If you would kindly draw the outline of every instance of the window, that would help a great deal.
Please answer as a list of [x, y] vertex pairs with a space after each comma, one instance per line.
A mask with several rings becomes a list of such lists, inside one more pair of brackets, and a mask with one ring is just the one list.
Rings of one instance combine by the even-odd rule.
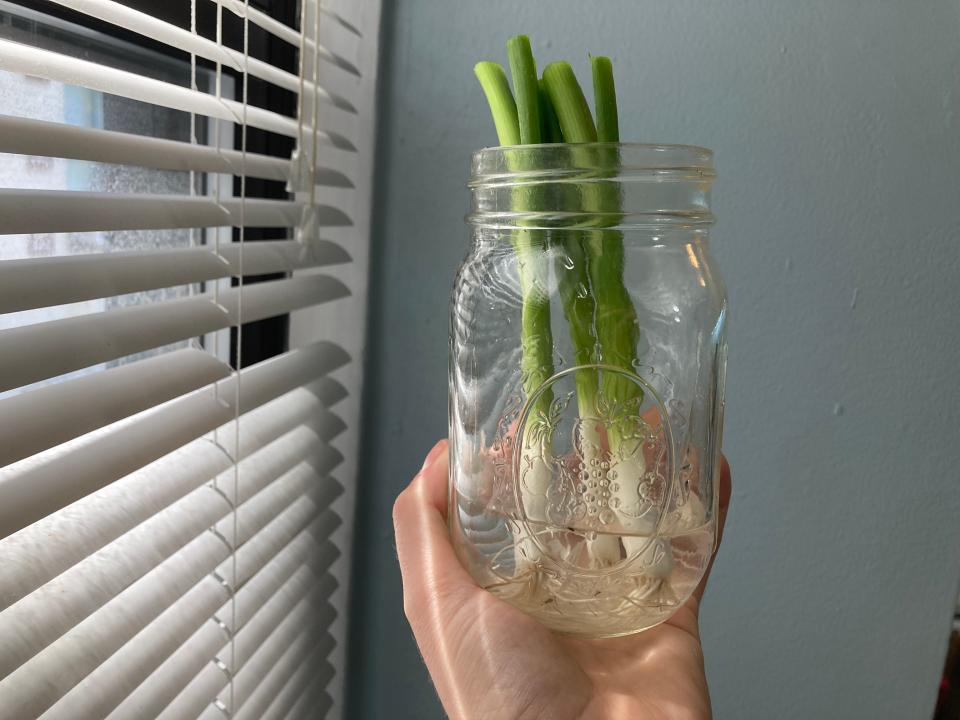
[[[167, 108], [53, 80], [0, 70], [0, 103], [21, 118], [190, 142], [193, 133], [206, 144], [234, 148], [233, 123], [198, 117]], [[28, 154], [8, 154], [0, 165], [0, 188], [183, 195], [215, 191], [206, 174]], [[39, 13], [0, 3], [0, 38], [26, 43], [131, 71], [149, 72], [150, 77], [188, 85], [191, 77], [190, 61], [146, 50], [103, 33], [91, 31]], [[0, 260], [62, 256], [78, 254], [183, 248], [215, 243], [214, 234], [219, 233], [219, 241], [230, 242], [230, 234], [221, 229], [196, 228], [9, 234], [0, 245]], [[56, 305], [0, 315], [0, 329], [9, 328], [152, 301], [177, 298], [206, 291], [208, 283], [195, 283]], [[57, 382], [190, 345], [186, 339], [162, 348], [152, 349], [40, 381], [38, 385]], [[225, 360], [229, 358], [230, 332], [224, 331], [196, 341], [213, 349]], [[215, 85], [215, 70], [200, 67], [197, 73], [198, 87], [208, 91]], [[228, 75], [221, 79], [223, 94], [234, 98], [234, 79]], [[219, 176], [214, 183], [232, 183], [232, 176]], [[21, 392], [29, 388], [18, 388], [5, 394]]]
[[296, 717], [339, 713], [350, 533], [342, 518], [351, 516], [365, 305], [378, 3], [254, 2], [203, 0], [169, 3], [55, 2], [0, 5], [0, 415], [0, 705], [11, 718]]

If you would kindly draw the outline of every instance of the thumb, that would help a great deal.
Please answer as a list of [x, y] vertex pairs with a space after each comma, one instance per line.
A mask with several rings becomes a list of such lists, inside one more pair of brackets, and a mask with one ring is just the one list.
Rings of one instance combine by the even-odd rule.
[[467, 595], [477, 592], [478, 587], [459, 561], [451, 544], [445, 520], [447, 496], [448, 445], [445, 440], [438, 443], [428, 455], [422, 469], [395, 501], [393, 513], [397, 550], [403, 585], [404, 609], [422, 649], [432, 638], [425, 637], [435, 632], [437, 627], [443, 627], [450, 614], [458, 608]]
[[701, 601], [722, 541], [725, 524], [732, 493], [732, 479], [730, 467], [725, 456], [721, 455], [718, 494], [719, 492], [719, 515], [717, 519], [717, 535], [715, 547], [705, 574], [694, 593], [698, 606]]

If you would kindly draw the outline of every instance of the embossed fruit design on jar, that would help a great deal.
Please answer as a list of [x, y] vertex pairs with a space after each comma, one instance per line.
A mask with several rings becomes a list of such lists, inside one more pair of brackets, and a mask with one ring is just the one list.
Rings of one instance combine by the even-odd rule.
[[719, 448], [722, 427], [726, 307], [725, 288], [708, 250], [710, 188], [714, 177], [712, 152], [698, 147], [607, 143], [502, 146], [478, 151], [472, 161], [472, 245], [458, 273], [452, 295], [450, 350], [450, 532], [460, 560], [482, 586], [558, 631], [597, 637], [634, 633], [664, 621], [687, 600], [704, 575], [715, 542]]

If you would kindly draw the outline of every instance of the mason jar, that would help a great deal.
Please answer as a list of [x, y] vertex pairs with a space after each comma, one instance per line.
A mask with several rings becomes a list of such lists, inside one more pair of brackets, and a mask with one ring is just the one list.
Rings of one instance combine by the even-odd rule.
[[715, 545], [726, 348], [726, 301], [724, 285], [709, 251], [710, 190], [714, 177], [712, 152], [699, 147], [631, 144], [550, 144], [482, 149], [471, 158], [471, 247], [457, 274], [451, 301], [449, 385], [449, 523], [452, 540], [461, 562], [481, 586], [559, 632], [598, 637], [630, 634], [661, 623], [686, 602], [704, 575]]

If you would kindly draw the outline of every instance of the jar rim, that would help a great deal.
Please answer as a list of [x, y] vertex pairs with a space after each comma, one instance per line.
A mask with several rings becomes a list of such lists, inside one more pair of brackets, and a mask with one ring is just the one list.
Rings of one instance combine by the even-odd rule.
[[466, 219], [471, 225], [489, 228], [561, 228], [700, 227], [714, 223], [710, 207], [710, 189], [715, 178], [712, 150], [698, 146], [631, 143], [592, 143], [572, 144], [557, 143], [483, 148], [472, 155], [471, 175], [467, 185], [471, 193], [471, 212]]
[[596, 148], [615, 147], [639, 149], [663, 152], [677, 151], [682, 152], [692, 152], [711, 160], [715, 154], [710, 148], [689, 144], [626, 142], [616, 142], [559, 143], [540, 143], [486, 146], [477, 150], [475, 154], [490, 151], [495, 151], [519, 149], [537, 149], [568, 148], [572, 147], [585, 148], [598, 147]]
[[[472, 153], [470, 187], [518, 176], [546, 175], [573, 171], [615, 169], [622, 175], [640, 175], [648, 173], [679, 175], [688, 174], [702, 179], [715, 177], [713, 150], [695, 145], [622, 142], [592, 142], [588, 143], [549, 143], [484, 147]], [[614, 149], [616, 153], [616, 163], [610, 165], [604, 157]]]

